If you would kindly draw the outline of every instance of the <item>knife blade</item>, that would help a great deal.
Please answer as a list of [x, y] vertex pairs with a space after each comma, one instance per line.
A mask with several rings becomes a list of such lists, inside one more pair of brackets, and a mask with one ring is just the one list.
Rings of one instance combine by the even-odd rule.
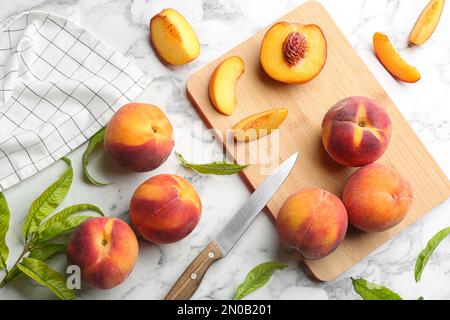
[[198, 288], [206, 272], [212, 263], [224, 257], [233, 247], [259, 213], [280, 187], [288, 176], [295, 164], [298, 156], [297, 152], [284, 161], [271, 175], [267, 177], [253, 193], [247, 201], [234, 215], [231, 219], [211, 242], [204, 248], [183, 273], [164, 299], [168, 300], [190, 299]]
[[298, 152], [297, 152], [284, 161], [271, 175], [264, 180], [261, 184], [253, 193], [248, 200], [235, 214], [232, 218], [219, 233], [216, 237], [215, 240], [223, 255], [226, 255], [232, 248], [259, 213], [266, 205], [282, 184], [289, 174], [293, 167], [298, 157]]

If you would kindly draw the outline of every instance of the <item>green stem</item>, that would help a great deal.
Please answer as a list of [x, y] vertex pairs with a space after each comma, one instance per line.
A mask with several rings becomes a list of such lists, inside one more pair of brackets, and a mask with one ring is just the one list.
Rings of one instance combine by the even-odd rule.
[[6, 280], [6, 275], [5, 277], [0, 283], [0, 290], [2, 288], [6, 285], [7, 281]]
[[[14, 264], [9, 270], [13, 270], [21, 261], [25, 255], [29, 252], [29, 247], [28, 243], [26, 243], [22, 252]], [[4, 278], [0, 283], [0, 289], [2, 288], [8, 283], [7, 279], [9, 271], [8, 273], [7, 271]]]

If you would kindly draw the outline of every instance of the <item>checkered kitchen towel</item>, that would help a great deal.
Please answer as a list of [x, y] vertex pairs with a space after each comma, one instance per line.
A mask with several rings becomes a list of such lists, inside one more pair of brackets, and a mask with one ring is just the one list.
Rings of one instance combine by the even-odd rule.
[[45, 168], [82, 144], [109, 121], [114, 112], [124, 104], [136, 98], [150, 82], [150, 78], [145, 75], [125, 57], [105, 44], [88, 31], [65, 18], [42, 11], [30, 11], [12, 17], [0, 22], [0, 192]]

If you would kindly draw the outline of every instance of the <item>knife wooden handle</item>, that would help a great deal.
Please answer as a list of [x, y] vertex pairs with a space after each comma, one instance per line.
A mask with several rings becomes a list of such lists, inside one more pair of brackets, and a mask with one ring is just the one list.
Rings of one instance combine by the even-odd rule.
[[191, 263], [179, 278], [165, 298], [165, 300], [186, 300], [191, 298], [198, 288], [209, 267], [216, 261], [222, 258], [223, 256], [215, 241], [211, 241], [198, 255]]

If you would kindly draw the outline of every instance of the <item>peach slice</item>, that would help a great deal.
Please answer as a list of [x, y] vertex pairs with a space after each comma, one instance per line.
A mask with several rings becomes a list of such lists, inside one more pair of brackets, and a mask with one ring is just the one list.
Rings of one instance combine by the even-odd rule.
[[409, 42], [413, 44], [420, 45], [424, 43], [429, 39], [436, 28], [439, 22], [444, 6], [445, 0], [431, 0], [423, 10], [416, 22], [410, 34], [409, 38]]
[[319, 26], [312, 24], [306, 25], [283, 22], [279, 22], [272, 26], [266, 33], [263, 39], [261, 47], [260, 56], [261, 64], [266, 73], [272, 78], [281, 82], [293, 84], [300, 84], [308, 82], [318, 75], [324, 66], [327, 56], [327, 45], [325, 37]]
[[217, 66], [211, 77], [209, 84], [209, 93], [211, 101], [216, 110], [226, 115], [231, 115], [235, 107], [237, 102], [235, 90], [237, 81], [243, 73], [245, 68], [243, 60], [237, 56], [233, 56], [227, 58]]
[[392, 76], [401, 81], [407, 82], [411, 83], [416, 82], [420, 79], [420, 74], [417, 69], [409, 64], [402, 58], [398, 52], [393, 46], [387, 35], [379, 32], [376, 32], [373, 37], [373, 44], [376, 55], [379, 60], [385, 68]]
[[270, 134], [273, 129], [277, 129], [282, 123], [286, 118], [288, 113], [288, 109], [284, 108], [277, 109], [273, 109], [256, 114], [246, 118], [236, 124], [233, 128], [234, 135], [234, 139], [238, 141], [249, 141], [254, 140], [266, 135]]
[[166, 63], [174, 65], [179, 65], [187, 63], [197, 58], [200, 52], [200, 46], [198, 38], [188, 21], [179, 13], [175, 9], [168, 8], [153, 17], [150, 22], [150, 40], [158, 56]]

